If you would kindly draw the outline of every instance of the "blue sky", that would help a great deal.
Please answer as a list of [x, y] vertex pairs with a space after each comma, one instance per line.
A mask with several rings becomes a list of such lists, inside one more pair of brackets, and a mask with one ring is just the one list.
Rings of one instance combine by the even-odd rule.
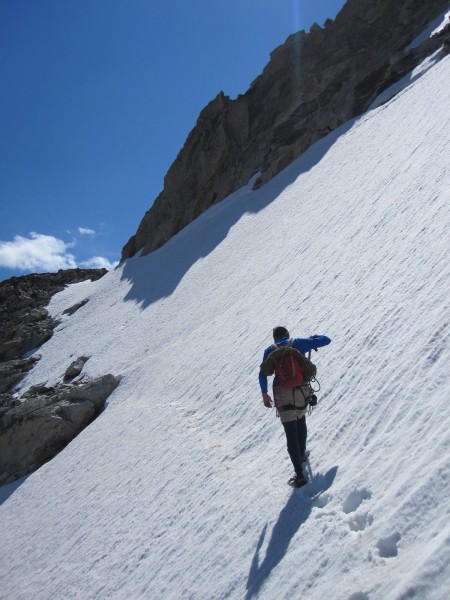
[[243, 94], [268, 61], [270, 52], [293, 32], [334, 17], [345, 2], [341, 0], [175, 0], [2, 0], [0, 7], [0, 185], [0, 280], [16, 275], [79, 266], [108, 266], [119, 259], [122, 246], [136, 230], [140, 220], [163, 186], [163, 178], [196, 121], [199, 111], [221, 90], [232, 97]]

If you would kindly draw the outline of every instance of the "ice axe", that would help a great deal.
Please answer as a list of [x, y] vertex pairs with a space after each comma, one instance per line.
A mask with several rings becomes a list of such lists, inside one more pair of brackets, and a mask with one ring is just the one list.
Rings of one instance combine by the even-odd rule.
[[[313, 349], [311, 349], [308, 353], [308, 357], [307, 355], [308, 360], [311, 360], [311, 354]], [[316, 348], [314, 348], [314, 351], [316, 352], [319, 350]]]

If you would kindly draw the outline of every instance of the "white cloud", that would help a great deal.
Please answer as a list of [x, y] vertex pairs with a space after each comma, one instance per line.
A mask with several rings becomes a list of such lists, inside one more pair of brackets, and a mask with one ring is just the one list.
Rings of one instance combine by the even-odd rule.
[[111, 263], [106, 257], [96, 256], [80, 263], [80, 266], [84, 268], [105, 268], [109, 270], [113, 269], [114, 267], [118, 265], [118, 261]]
[[31, 232], [29, 238], [16, 235], [13, 241], [0, 241], [0, 266], [15, 269], [35, 271], [52, 271], [77, 267], [75, 256], [67, 252], [67, 249], [73, 247], [73, 243], [67, 243], [55, 237]]
[[89, 235], [91, 236], [96, 234], [96, 232], [90, 228], [78, 227], [78, 232], [82, 235]]
[[16, 235], [12, 241], [0, 241], [0, 267], [32, 272], [55, 271], [61, 269], [75, 268], [79, 266], [83, 268], [105, 268], [110, 270], [117, 266], [118, 261], [110, 262], [107, 258], [100, 256], [94, 256], [86, 260], [78, 262], [75, 255], [67, 251], [76, 245], [76, 241], [66, 242], [53, 236], [31, 232], [28, 237]]

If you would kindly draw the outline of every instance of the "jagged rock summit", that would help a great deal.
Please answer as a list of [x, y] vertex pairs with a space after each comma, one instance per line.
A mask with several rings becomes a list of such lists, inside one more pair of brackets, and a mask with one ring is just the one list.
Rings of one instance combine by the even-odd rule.
[[327, 20], [323, 29], [315, 24], [309, 33], [301, 31], [288, 37], [285, 43], [273, 51], [268, 64], [246, 93], [233, 100], [221, 92], [201, 111], [196, 124], [164, 179], [164, 188], [143, 218], [136, 233], [123, 248], [122, 260], [134, 256], [139, 250], [144, 255], [159, 247], [208, 208], [248, 182], [252, 176], [258, 174], [255, 185], [259, 186], [272, 178], [316, 141], [356, 115], [363, 113], [378, 94], [412, 69], [427, 55], [443, 44], [443, 39], [428, 40], [418, 48], [408, 48], [413, 39], [448, 6], [447, 0], [399, 0], [348, 0], [334, 21]]

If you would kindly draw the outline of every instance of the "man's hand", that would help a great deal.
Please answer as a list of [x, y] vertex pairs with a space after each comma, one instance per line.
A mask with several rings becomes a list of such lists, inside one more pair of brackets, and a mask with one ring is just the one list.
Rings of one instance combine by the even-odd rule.
[[262, 394], [264, 406], [268, 408], [271, 408], [272, 404], [272, 400], [269, 394], [268, 393], [264, 393]]

